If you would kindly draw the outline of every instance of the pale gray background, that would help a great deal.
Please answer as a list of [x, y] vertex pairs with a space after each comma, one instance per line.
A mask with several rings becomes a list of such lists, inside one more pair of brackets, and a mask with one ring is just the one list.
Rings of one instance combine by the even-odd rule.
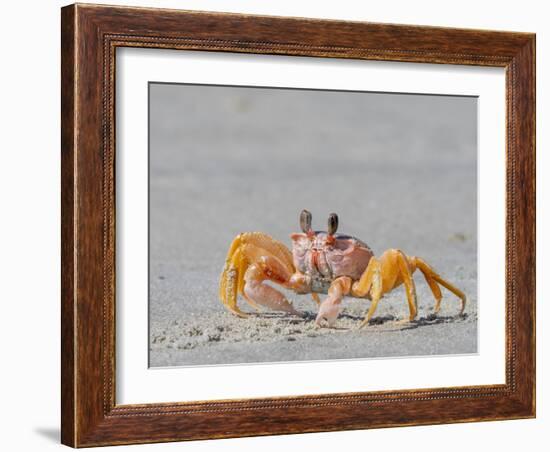
[[[160, 366], [439, 354], [470, 353], [477, 351], [477, 183], [476, 179], [477, 99], [464, 97], [162, 84], [152, 83], [150, 93], [150, 366]], [[416, 275], [420, 311], [419, 320], [409, 325], [395, 322], [408, 314], [403, 289], [398, 289], [381, 302], [375, 318], [379, 324], [360, 331], [343, 329], [315, 330], [312, 319], [316, 307], [307, 296], [289, 295], [298, 308], [312, 313], [305, 321], [269, 314], [245, 320], [237, 319], [226, 312], [217, 297], [218, 279], [230, 241], [241, 231], [265, 231], [289, 245], [288, 233], [298, 230], [298, 214], [305, 207], [313, 213], [314, 228], [325, 229], [328, 212], [338, 212], [341, 231], [364, 239], [378, 255], [389, 247], [400, 247], [408, 254], [422, 256], [442, 274], [466, 292], [469, 299], [465, 318], [456, 318], [458, 300], [445, 290], [440, 319], [429, 317], [434, 301], [421, 275]], [[368, 301], [347, 299], [338, 326], [347, 328], [357, 325], [368, 307]]]

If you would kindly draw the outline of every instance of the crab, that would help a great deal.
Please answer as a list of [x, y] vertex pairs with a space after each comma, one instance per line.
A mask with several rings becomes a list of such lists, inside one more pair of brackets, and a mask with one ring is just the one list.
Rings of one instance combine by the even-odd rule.
[[[291, 233], [292, 252], [281, 242], [262, 232], [248, 232], [239, 234], [230, 245], [219, 285], [219, 296], [224, 306], [232, 313], [243, 318], [249, 315], [237, 306], [238, 294], [257, 311], [262, 307], [299, 316], [303, 316], [281, 292], [265, 282], [270, 282], [300, 294], [310, 294], [318, 307], [315, 323], [318, 327], [334, 325], [342, 308], [342, 302], [345, 296], [371, 300], [371, 304], [359, 327], [368, 325], [376, 310], [380, 299], [395, 288], [404, 285], [409, 311], [408, 321], [414, 321], [418, 312], [416, 286], [412, 275], [417, 270], [421, 271], [435, 299], [434, 313], [439, 313], [442, 297], [440, 285], [460, 298], [460, 315], [464, 310], [467, 301], [464, 293], [440, 275], [421, 258], [407, 255], [399, 249], [388, 249], [379, 257], [375, 257], [369, 246], [357, 238], [338, 232], [338, 216], [333, 213], [329, 215], [327, 231], [313, 231], [312, 226], [312, 214], [304, 209], [299, 216], [302, 233]], [[318, 294], [327, 294], [322, 303]]]

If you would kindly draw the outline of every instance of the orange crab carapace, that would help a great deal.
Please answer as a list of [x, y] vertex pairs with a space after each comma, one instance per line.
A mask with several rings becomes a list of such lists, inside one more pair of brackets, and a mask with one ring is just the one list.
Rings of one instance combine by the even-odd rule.
[[[442, 277], [421, 258], [407, 255], [399, 249], [389, 249], [376, 258], [368, 245], [354, 237], [336, 232], [338, 227], [338, 216], [330, 213], [327, 231], [315, 231], [311, 229], [312, 215], [305, 209], [300, 214], [301, 233], [291, 233], [292, 252], [282, 243], [261, 232], [240, 233], [231, 243], [220, 280], [219, 297], [228, 310], [240, 317], [248, 316], [236, 305], [239, 294], [255, 309], [263, 307], [296, 315], [302, 315], [281, 292], [264, 282], [269, 281], [300, 294], [311, 294], [318, 307], [315, 323], [321, 327], [325, 322], [332, 327], [340, 313], [342, 300], [346, 296], [371, 300], [370, 308], [360, 326], [368, 325], [383, 295], [404, 284], [408, 304], [410, 321], [415, 319], [418, 311], [416, 289], [412, 275], [417, 269], [422, 272], [435, 298], [435, 313], [439, 312], [442, 296], [440, 285], [453, 293], [461, 300], [460, 313], [464, 311], [466, 300], [464, 293]], [[321, 302], [317, 293], [327, 294], [326, 298]]]

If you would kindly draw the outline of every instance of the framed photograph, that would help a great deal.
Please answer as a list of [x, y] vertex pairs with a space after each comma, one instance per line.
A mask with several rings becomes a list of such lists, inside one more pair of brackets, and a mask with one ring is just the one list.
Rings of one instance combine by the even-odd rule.
[[62, 8], [62, 443], [77, 447], [525, 418], [535, 417], [535, 38], [534, 34], [77, 4]]

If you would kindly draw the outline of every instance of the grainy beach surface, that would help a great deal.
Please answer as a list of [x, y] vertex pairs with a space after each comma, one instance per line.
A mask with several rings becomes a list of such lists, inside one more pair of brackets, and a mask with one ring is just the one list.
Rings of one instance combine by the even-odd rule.
[[[159, 84], [150, 84], [150, 366], [174, 366], [476, 353], [477, 349], [477, 238], [476, 99], [459, 97], [335, 92]], [[316, 305], [308, 295], [286, 294], [305, 315], [304, 319], [271, 312], [255, 313], [245, 320], [227, 313], [217, 297], [218, 280], [230, 242], [241, 231], [264, 231], [290, 246], [289, 233], [299, 231], [298, 216], [303, 207], [313, 212], [313, 228], [325, 230], [329, 212], [338, 212], [341, 232], [353, 235], [368, 243], [377, 256], [388, 248], [399, 248], [409, 255], [420, 256], [467, 294], [468, 302], [464, 316], [457, 316], [460, 301], [445, 289], [440, 315], [433, 316], [434, 299], [420, 272], [415, 276], [420, 314], [415, 322], [403, 322], [409, 312], [402, 287], [382, 299], [371, 325], [361, 330], [356, 329], [369, 306], [369, 301], [346, 298], [335, 329], [314, 327]], [[251, 311], [243, 300], [241, 309]]]

